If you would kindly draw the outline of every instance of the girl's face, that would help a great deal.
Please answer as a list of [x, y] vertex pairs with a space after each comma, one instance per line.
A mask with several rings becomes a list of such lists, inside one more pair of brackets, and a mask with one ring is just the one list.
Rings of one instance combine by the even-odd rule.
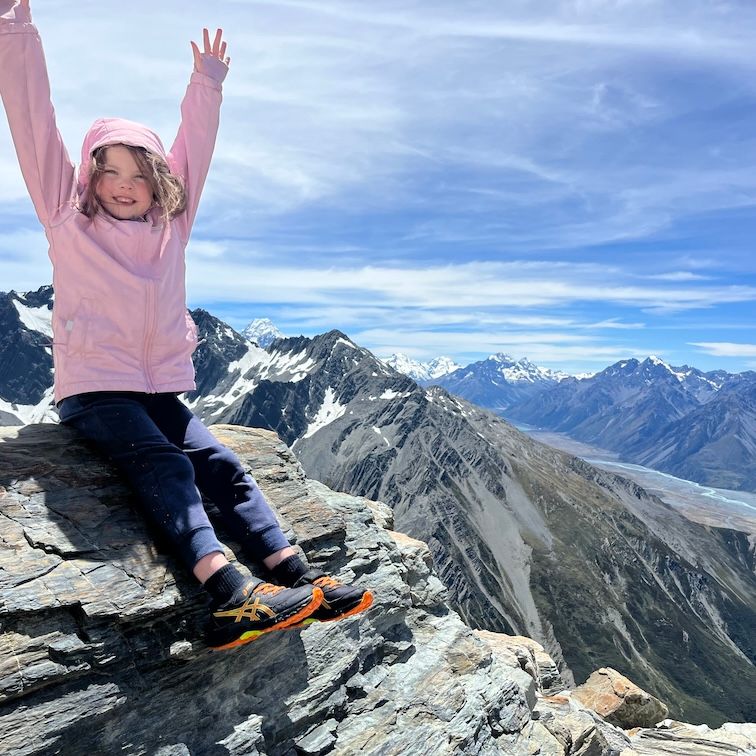
[[142, 218], [153, 205], [153, 194], [149, 180], [141, 172], [138, 165], [127, 148], [121, 145], [115, 145], [107, 148], [105, 152], [103, 169], [98, 179], [96, 187], [96, 196], [107, 212], [117, 219], [124, 220]]

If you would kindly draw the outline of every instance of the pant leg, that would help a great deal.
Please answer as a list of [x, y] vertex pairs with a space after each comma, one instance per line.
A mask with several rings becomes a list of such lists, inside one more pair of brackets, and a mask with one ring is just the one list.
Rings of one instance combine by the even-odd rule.
[[234, 538], [239, 539], [249, 551], [251, 556], [260, 561], [271, 554], [290, 545], [279, 525], [276, 517], [256, 482], [246, 471], [234, 453], [219, 442], [200, 420], [175, 395], [157, 395], [148, 406], [151, 417], [170, 441], [182, 449], [194, 467], [196, 484], [202, 493], [216, 505], [227, 524]]
[[223, 549], [207, 516], [195, 484], [193, 466], [180, 447], [170, 442], [150, 417], [144, 403], [145, 394], [127, 392], [95, 392], [65, 398], [59, 408], [61, 422], [76, 429], [112, 460], [134, 489], [145, 515], [166, 535], [190, 571], [203, 556]]

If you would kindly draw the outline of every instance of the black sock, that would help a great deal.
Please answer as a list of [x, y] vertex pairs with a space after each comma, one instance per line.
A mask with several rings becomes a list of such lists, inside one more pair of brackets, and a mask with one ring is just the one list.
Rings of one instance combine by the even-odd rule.
[[234, 565], [229, 563], [223, 566], [209, 577], [203, 586], [210, 595], [214, 606], [219, 606], [229, 601], [240, 588], [244, 586], [247, 580], [237, 569]]
[[273, 577], [276, 583], [286, 586], [292, 586], [308, 569], [297, 555], [292, 555], [283, 560], [269, 571]]

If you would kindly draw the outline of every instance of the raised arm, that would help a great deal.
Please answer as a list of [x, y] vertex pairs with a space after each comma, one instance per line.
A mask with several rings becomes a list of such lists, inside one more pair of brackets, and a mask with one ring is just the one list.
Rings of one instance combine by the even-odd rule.
[[187, 201], [186, 212], [179, 217], [185, 224], [187, 237], [192, 227], [212, 156], [219, 122], [222, 83], [227, 73], [230, 60], [226, 55], [226, 43], [222, 39], [222, 30], [218, 29], [211, 45], [208, 29], [203, 29], [203, 51], [193, 42], [194, 69], [184, 98], [181, 105], [181, 121], [176, 138], [167, 158], [172, 172], [184, 178], [187, 191]]
[[40, 37], [31, 20], [29, 0], [0, 0], [0, 90], [22, 173], [39, 219], [46, 227], [58, 210], [70, 201], [74, 186], [74, 167], [69, 158], [56, 125], [54, 109], [51, 103], [48, 76]]

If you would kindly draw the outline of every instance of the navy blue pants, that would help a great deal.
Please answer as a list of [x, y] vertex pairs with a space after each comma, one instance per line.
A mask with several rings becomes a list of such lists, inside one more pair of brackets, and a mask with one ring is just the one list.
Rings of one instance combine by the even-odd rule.
[[151, 394], [132, 392], [91, 392], [65, 398], [58, 406], [61, 422], [76, 429], [111, 459], [134, 488], [145, 514], [167, 537], [190, 570], [204, 556], [223, 549], [204, 509], [200, 492], [217, 506], [234, 538], [244, 543], [254, 558], [260, 560], [289, 545], [271, 509], [253, 478], [246, 473], [238, 459], [229, 449], [220, 444], [203, 424], [173, 393]]

